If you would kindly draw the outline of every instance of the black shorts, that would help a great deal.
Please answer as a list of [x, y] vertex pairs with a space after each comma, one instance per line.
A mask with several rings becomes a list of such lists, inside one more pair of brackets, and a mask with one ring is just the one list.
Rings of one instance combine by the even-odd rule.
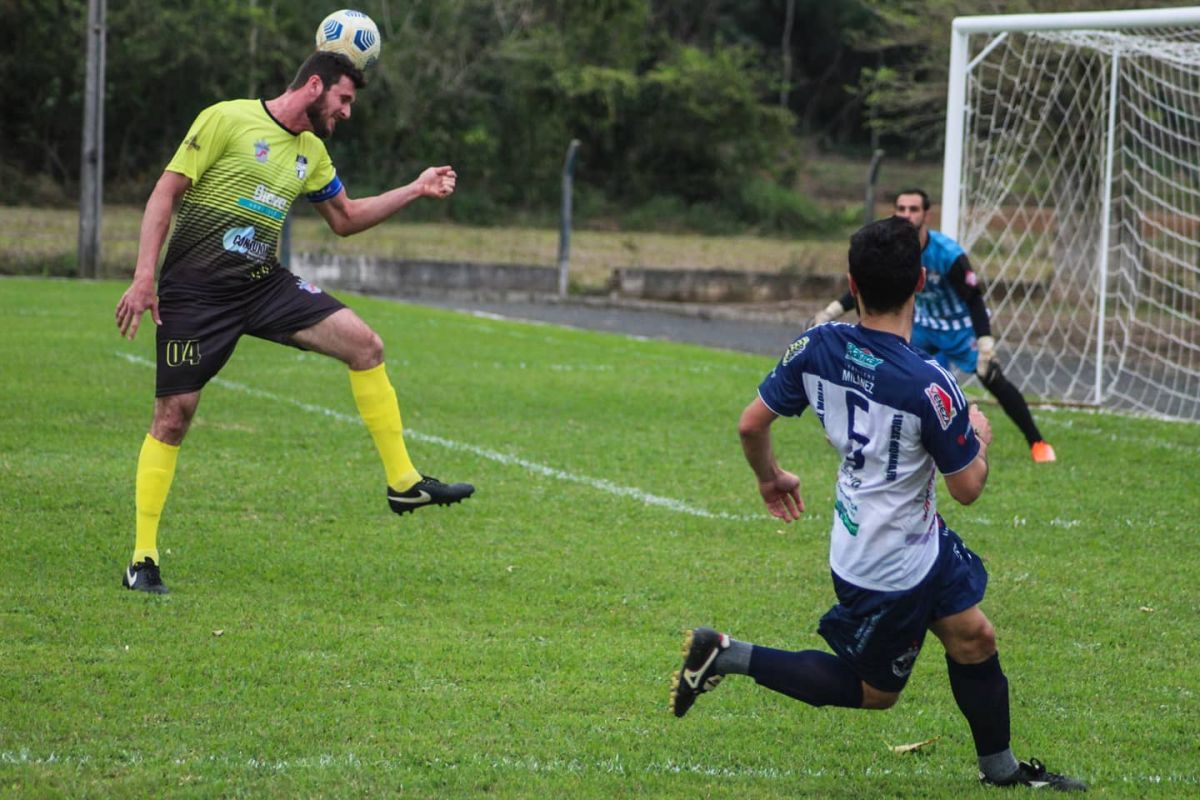
[[199, 285], [168, 282], [159, 286], [159, 308], [162, 325], [157, 328], [156, 397], [199, 391], [219, 372], [231, 356], [240, 337], [245, 334], [300, 348], [291, 338], [294, 333], [312, 326], [345, 306], [340, 301], [284, 269], [277, 268], [262, 279], [232, 292]]

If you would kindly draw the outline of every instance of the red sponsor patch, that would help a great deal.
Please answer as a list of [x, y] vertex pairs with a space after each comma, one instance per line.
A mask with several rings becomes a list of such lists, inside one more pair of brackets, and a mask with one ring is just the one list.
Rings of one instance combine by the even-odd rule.
[[942, 430], [948, 429], [956, 414], [952, 398], [949, 393], [936, 383], [931, 383], [925, 391], [938, 417]]

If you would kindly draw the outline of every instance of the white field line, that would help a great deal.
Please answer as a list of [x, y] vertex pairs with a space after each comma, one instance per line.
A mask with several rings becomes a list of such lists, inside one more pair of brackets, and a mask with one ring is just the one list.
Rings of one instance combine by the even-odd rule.
[[[736, 521], [763, 521], [766, 515], [737, 515], [724, 512], [712, 512], [677, 499], [655, 495], [634, 487], [623, 486], [601, 478], [595, 478], [570, 472], [490, 449], [406, 428], [403, 434], [409, 439], [438, 445], [447, 449], [467, 452], [504, 465], [520, 467], [530, 472], [563, 481], [584, 485], [603, 492], [680, 513], [703, 518]], [[322, 415], [344, 423], [362, 425], [360, 417], [320, 406], [281, 396], [256, 388], [217, 377], [211, 383], [252, 396], [293, 406], [307, 412]], [[139, 366], [155, 368], [154, 362], [128, 353], [116, 352], [117, 356]]]
[[[713, 778], [775, 780], [837, 777], [842, 780], [853, 780], [854, 776], [841, 771], [817, 767], [759, 767], [676, 761], [672, 759], [639, 763], [626, 761], [619, 755], [602, 759], [517, 757], [479, 753], [458, 759], [426, 758], [415, 754], [410, 758], [386, 758], [363, 757], [353, 754], [323, 754], [282, 759], [241, 754], [215, 754], [170, 758], [160, 754], [122, 753], [119, 758], [52, 752], [40, 756], [26, 748], [0, 751], [0, 766], [59, 766], [75, 768], [91, 765], [103, 769], [112, 764], [194, 768], [205, 765], [274, 773], [311, 770], [437, 772], [456, 772], [469, 768], [561, 775], [603, 774], [629, 776], [668, 774], [682, 774]], [[938, 767], [913, 763], [910, 757], [903, 767], [871, 767], [862, 771], [862, 777], [927, 775], [944, 776], [949, 780], [973, 781], [973, 766], [969, 764], [948, 764]], [[1100, 786], [1107, 784], [1200, 786], [1200, 774], [1105, 774], [1088, 780]]]
[[[455, 307], [447, 310], [485, 320], [503, 322], [517, 322], [530, 325], [580, 331], [593, 331], [593, 329], [575, 326], [561, 322], [550, 322], [517, 316], [511, 316], [493, 312]], [[623, 332], [605, 331], [634, 341], [645, 342], [654, 341], [651, 337]]]

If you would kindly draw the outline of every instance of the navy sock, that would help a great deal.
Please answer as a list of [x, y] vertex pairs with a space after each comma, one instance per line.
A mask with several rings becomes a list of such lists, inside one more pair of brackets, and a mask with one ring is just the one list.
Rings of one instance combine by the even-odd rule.
[[828, 705], [861, 709], [863, 700], [861, 680], [841, 658], [825, 652], [810, 650], [795, 652], [777, 650], [755, 645], [753, 649], [748, 673], [760, 685], [817, 707]]
[[998, 654], [994, 654], [990, 659], [981, 663], [969, 665], [960, 664], [946, 657], [953, 696], [970, 727], [978, 756], [986, 756], [1002, 752], [1008, 749], [1010, 741], [1010, 716], [1008, 683], [1000, 665]]

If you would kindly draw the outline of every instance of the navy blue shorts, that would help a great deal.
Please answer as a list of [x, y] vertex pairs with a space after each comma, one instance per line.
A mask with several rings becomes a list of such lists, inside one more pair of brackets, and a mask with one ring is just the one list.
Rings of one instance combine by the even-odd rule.
[[937, 559], [926, 576], [918, 585], [905, 591], [887, 592], [862, 589], [833, 574], [834, 587], [839, 603], [822, 617], [818, 631], [838, 655], [849, 663], [859, 677], [872, 687], [887, 692], [900, 692], [908, 680], [930, 625], [937, 620], [968, 609], [982, 601], [987, 583], [987, 572], [980, 558], [963, 543], [959, 536], [942, 523]]
[[218, 373], [231, 356], [240, 337], [245, 334], [297, 347], [291, 334], [312, 326], [344, 307], [340, 301], [285, 269], [277, 268], [260, 280], [231, 290], [217, 291], [208, 286], [166, 280], [159, 285], [159, 306], [162, 325], [157, 328], [157, 356], [156, 397], [199, 391]]
[[944, 331], [933, 330], [922, 326], [914, 326], [911, 339], [911, 345], [933, 356], [943, 367], [948, 368], [952, 365], [966, 373], [975, 373], [977, 364], [978, 354], [974, 332], [970, 326], [958, 330]]

